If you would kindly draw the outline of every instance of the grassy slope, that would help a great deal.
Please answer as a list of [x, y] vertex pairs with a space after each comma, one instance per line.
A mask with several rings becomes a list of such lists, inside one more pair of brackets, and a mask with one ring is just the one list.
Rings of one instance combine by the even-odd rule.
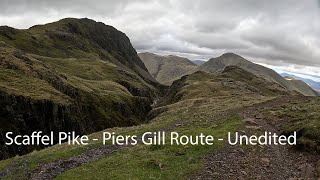
[[[255, 93], [249, 93], [245, 95], [234, 94], [237, 89], [227, 87], [216, 90], [213, 85], [203, 89], [204, 84], [216, 84], [219, 78], [211, 75], [200, 75], [197, 73], [186, 77], [183, 88], [177, 91], [191, 92], [175, 103], [167, 106], [168, 110], [155, 118], [151, 123], [127, 128], [119, 128], [107, 129], [107, 131], [114, 131], [118, 134], [135, 134], [140, 135], [144, 132], [161, 130], [172, 131], [176, 131], [188, 135], [193, 135], [201, 133], [213, 135], [217, 138], [221, 137], [225, 138], [228, 131], [235, 131], [242, 123], [241, 119], [236, 112], [239, 108], [261, 102], [272, 98], [272, 96], [265, 96]], [[166, 179], [170, 177], [174, 174], [176, 179], [182, 179], [195, 172], [201, 168], [204, 163], [202, 159], [207, 153], [215, 151], [223, 144], [216, 141], [213, 146], [153, 146], [139, 145], [124, 149], [110, 156], [105, 157], [95, 162], [89, 163], [68, 171], [56, 178], [79, 179], [103, 178], [108, 177], [116, 179], [140, 179], [159, 178]], [[21, 157], [16, 157], [7, 161], [0, 162], [0, 168], [4, 169], [17, 164], [23, 164], [18, 171], [5, 177], [6, 179], [17, 178], [26, 178], [29, 172], [33, 170], [39, 165], [59, 159], [75, 156], [90, 149], [101, 146], [97, 141], [88, 146], [69, 146], [65, 145], [53, 147]], [[90, 135], [96, 137], [101, 136], [101, 132]], [[206, 93], [208, 89], [212, 89], [212, 93]], [[127, 173], [122, 173], [125, 168]], [[224, 96], [220, 95], [224, 92]]]
[[[226, 138], [227, 132], [233, 132], [242, 125], [241, 117], [237, 114], [239, 108], [255, 104], [263, 101], [272, 99], [277, 90], [273, 89], [273, 86], [263, 86], [272, 88], [271, 90], [257, 93], [250, 91], [239, 91], [239, 87], [235, 88], [227, 86], [223, 86], [223, 81], [226, 79], [240, 80], [238, 72], [247, 73], [237, 68], [229, 69], [221, 76], [215, 76], [202, 72], [198, 72], [187, 77], [178, 91], [180, 98], [177, 102], [168, 107], [169, 111], [157, 117], [154, 123], [148, 125], [152, 126], [158, 122], [166, 122], [166, 119], [177, 119], [173, 122], [173, 128], [167, 131], [176, 131], [182, 134], [191, 135], [195, 135], [201, 133], [212, 135], [217, 138]], [[92, 177], [97, 179], [105, 177], [109, 177], [115, 179], [169, 179], [174, 174], [176, 179], [184, 179], [201, 168], [204, 163], [202, 159], [207, 153], [216, 151], [224, 144], [216, 141], [213, 146], [159, 146], [153, 147], [142, 145], [134, 147], [118, 153], [112, 156], [104, 158], [96, 162], [90, 163], [71, 170], [57, 177], [57, 179], [71, 179], [88, 178]], [[262, 88], [260, 80], [248, 73], [242, 81], [248, 86], [255, 86], [257, 89]], [[126, 169], [128, 173], [123, 173], [122, 169]], [[94, 175], [89, 172], [97, 172]]]
[[[7, 96], [17, 96], [21, 99], [28, 99], [31, 103], [35, 101], [40, 102], [49, 101], [66, 108], [66, 114], [71, 114], [72, 117], [61, 115], [67, 119], [80, 124], [72, 127], [80, 127], [80, 133], [90, 133], [110, 127], [135, 125], [145, 121], [144, 116], [151, 108], [152, 100], [158, 92], [154, 86], [158, 85], [148, 72], [134, 50], [125, 34], [109, 26], [86, 19], [65, 19], [54, 23], [33, 27], [27, 30], [19, 30], [8, 27], [0, 26], [0, 90], [4, 97], [10, 100]], [[30, 127], [14, 127], [18, 132], [23, 128], [28, 131], [35, 130]], [[0, 128], [2, 133], [13, 129], [9, 125], [10, 129]], [[13, 121], [8, 117], [3, 123]], [[11, 114], [3, 107], [3, 113]], [[26, 107], [30, 107], [27, 103]]]
[[[21, 95], [26, 97], [30, 97], [37, 100], [46, 99], [50, 100], [64, 104], [67, 104], [71, 102], [68, 102], [69, 97], [55, 89], [49, 84], [46, 81], [31, 77], [26, 76], [22, 73], [18, 71], [7, 69], [0, 67], [0, 90], [2, 91], [9, 92], [9, 94], [16, 95]], [[37, 86], [33, 85], [37, 84]]]
[[[22, 52], [5, 44], [1, 49], [2, 53], [0, 54], [1, 60], [0, 68], [1, 68], [0, 78], [1, 84], [0, 89], [11, 94], [25, 96], [37, 100], [45, 99], [54, 101], [60, 104], [70, 104], [72, 98], [62, 92], [50, 83], [50, 76], [54, 75], [72, 87], [79, 90], [84, 96], [84, 100], [85, 102], [87, 97], [92, 96], [91, 101], [96, 96], [107, 106], [108, 104], [113, 102], [126, 103], [134, 102], [137, 97], [133, 97], [126, 87], [124, 87], [116, 82], [120, 81], [129, 83], [132, 88], [147, 92], [149, 90], [153, 88], [134, 74], [130, 72], [119, 70], [117, 66], [109, 62], [104, 61], [94, 55], [87, 54], [87, 58], [59, 58], [47, 57], [31, 54], [23, 54], [22, 57], [17, 57], [16, 53], [22, 53]], [[27, 57], [28, 61], [23, 60]], [[43, 78], [44, 77], [48, 77], [49, 79]], [[64, 86], [63, 84], [59, 86]]]
[[[119, 101], [121, 102], [136, 99], [131, 96], [155, 97], [156, 89], [152, 86], [157, 84], [147, 72], [143, 64], [137, 55], [126, 35], [112, 27], [87, 19], [76, 19], [70, 18], [44, 25], [38, 25], [26, 30], [19, 30], [8, 27], [0, 27], [0, 40], [6, 50], [11, 51], [3, 55], [3, 57], [10, 55], [13, 62], [7, 57], [6, 63], [0, 63], [0, 66], [7, 70], [2, 72], [2, 79], [9, 77], [12, 73], [21, 74], [22, 78], [16, 78], [12, 77], [11, 89], [17, 94], [24, 95], [24, 88], [33, 87], [46, 88], [47, 96], [59, 98], [58, 93], [50, 85], [49, 80], [45, 82], [44, 78], [37, 76], [38, 72], [32, 72], [36, 63], [41, 69], [46, 68], [54, 74], [62, 79], [66, 79], [67, 83], [88, 95], [89, 94], [107, 99], [110, 103]], [[15, 57], [14, 53], [18, 49], [29, 54], [22, 56], [27, 56], [34, 63], [30, 66], [20, 58]], [[40, 97], [31, 96], [37, 99], [41, 97], [40, 89], [32, 89], [34, 93], [27, 94], [39, 94]], [[68, 99], [66, 96], [60, 93], [60, 100]], [[41, 76], [51, 76], [51, 74], [40, 72]], [[13, 67], [5, 66], [8, 61]], [[18, 66], [22, 62], [24, 67]], [[9, 85], [3, 82], [4, 87]], [[31, 75], [33, 79], [29, 79]], [[7, 44], [12, 46], [11, 48]]]
[[139, 53], [139, 56], [146, 66], [151, 74], [152, 74], [154, 78], [156, 78], [158, 82], [163, 83], [161, 84], [171, 85], [173, 81], [179, 79], [183, 76], [187, 74], [192, 73], [190, 72], [198, 66], [188, 59], [176, 56], [168, 55], [170, 56], [161, 56], [156, 54], [148, 53]]
[[291, 84], [293, 88], [295, 88], [297, 92], [299, 92], [306, 96], [318, 96], [318, 93], [313, 89], [308, 84], [301, 80], [291, 79], [289, 80], [287, 80], [289, 84]]
[[93, 55], [97, 56], [101, 59], [111, 62], [129, 71], [132, 71], [145, 80], [152, 83], [156, 82], [147, 71], [147, 70], [132, 46], [128, 37], [123, 33], [110, 26], [105, 25], [105, 24], [88, 19], [81, 19], [67, 18], [53, 23], [42, 25], [38, 25], [26, 30], [19, 30], [8, 27], [0, 27], [0, 39], [17, 48], [27, 52], [49, 57], [62, 58], [68, 58], [72, 57], [77, 58], [89, 58]]
[[284, 134], [292, 134], [295, 130], [297, 133], [298, 139], [297, 141], [299, 149], [308, 151], [313, 152], [320, 152], [320, 142], [319, 138], [320, 134], [320, 114], [319, 110], [320, 106], [320, 98], [316, 97], [314, 98], [309, 98], [301, 102], [296, 102], [282, 106], [281, 108], [273, 109], [269, 110], [269, 109], [262, 110], [262, 115], [263, 113], [265, 119], [275, 116], [280, 119], [286, 122], [284, 127], [282, 128]]

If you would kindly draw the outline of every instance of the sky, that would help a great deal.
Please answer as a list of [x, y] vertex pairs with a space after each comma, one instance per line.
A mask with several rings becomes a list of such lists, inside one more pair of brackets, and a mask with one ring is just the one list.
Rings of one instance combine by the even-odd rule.
[[0, 0], [1, 7], [0, 16], [0, 25], [7, 25], [12, 27], [25, 29], [37, 24], [44, 24], [68, 17], [82, 18], [86, 17], [113, 26], [127, 35], [138, 52], [152, 52], [160, 54], [172, 54], [186, 57], [192, 60], [207, 60], [227, 52], [237, 53], [249, 60], [269, 67], [282, 72], [291, 72], [296, 74], [307, 75], [313, 78], [320, 78], [320, 0], [231, 0], [116, 0], [97, 0], [93, 1], [81, 0]]

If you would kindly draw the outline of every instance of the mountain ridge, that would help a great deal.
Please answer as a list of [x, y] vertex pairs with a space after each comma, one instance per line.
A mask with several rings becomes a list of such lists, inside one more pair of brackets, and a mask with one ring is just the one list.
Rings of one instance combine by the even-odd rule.
[[85, 18], [80, 19], [72, 18], [66, 18], [56, 22], [40, 25], [33, 26], [28, 29], [20, 30], [5, 26], [0, 26], [0, 39], [4, 40], [8, 43], [26, 52], [49, 57], [59, 57], [68, 58], [72, 57], [77, 58], [84, 57], [88, 57], [88, 54], [95, 53], [102, 59], [109, 61], [123, 68], [132, 69], [140, 76], [148, 81], [155, 82], [155, 81], [152, 77], [148, 75], [147, 70], [143, 63], [139, 58], [135, 50], [132, 46], [128, 37], [123, 33], [112, 27], [100, 22]]
[[[4, 26], [0, 27], [0, 106], [1, 122], [7, 125], [0, 128], [0, 135], [12, 130], [16, 134], [29, 134], [34, 131], [41, 131], [46, 134], [52, 131], [74, 131], [78, 134], [87, 134], [111, 127], [136, 125], [144, 122], [146, 116], [150, 110], [154, 99], [161, 94], [162, 86], [151, 76], [132, 46], [128, 37], [123, 33], [110, 26], [87, 19], [66, 18], [59, 21], [43, 25], [34, 26], [26, 30], [19, 30]], [[17, 154], [21, 155], [45, 146], [0, 146], [0, 159], [8, 158]], [[0, 138], [0, 143], [4, 143], [4, 138]]]
[[289, 73], [283, 73], [279, 74], [282, 75], [284, 77], [292, 77], [296, 79], [301, 80], [308, 84], [309, 85], [314, 89], [318, 91], [320, 90], [320, 82], [315, 81], [307, 78], [303, 78]]
[[147, 53], [139, 53], [139, 56], [145, 64], [149, 71], [153, 76], [156, 79], [161, 83], [169, 85], [175, 80], [179, 79], [181, 77], [186, 74], [197, 66], [196, 64], [195, 64], [191, 61], [189, 59], [177, 56], [170, 55], [166, 56], [156, 55], [158, 54], [149, 53], [145, 52]]
[[303, 85], [301, 84], [293, 84], [286, 80], [280, 75], [275, 71], [266, 67], [256, 64], [236, 54], [232, 53], [226, 53], [218, 57], [214, 58], [213, 58], [208, 61], [197, 68], [197, 70], [200, 70], [209, 72], [214, 73], [218, 73], [223, 71], [225, 67], [230, 66], [237, 66], [246, 70], [269, 81], [272, 81], [277, 83], [285, 88], [290, 91], [296, 91], [307, 96], [317, 96], [318, 94], [314, 92], [310, 92], [309, 88], [306, 92], [305, 88], [301, 88], [299, 87]]

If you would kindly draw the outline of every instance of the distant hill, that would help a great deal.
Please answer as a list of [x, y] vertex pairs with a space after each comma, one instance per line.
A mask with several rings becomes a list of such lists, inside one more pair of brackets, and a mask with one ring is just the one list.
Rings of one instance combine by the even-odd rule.
[[279, 84], [284, 88], [290, 91], [296, 91], [304, 95], [309, 96], [315, 96], [318, 94], [314, 92], [312, 93], [311, 94], [310, 89], [306, 88], [304, 84], [302, 88], [302, 83], [295, 83], [289, 82], [276, 72], [273, 70], [268, 68], [251, 62], [247, 60], [240, 56], [233, 53], [226, 53], [219, 57], [210, 59], [210, 60], [198, 67], [197, 70], [204, 71], [212, 73], [219, 73], [223, 71], [226, 67], [231, 66], [236, 66], [246, 70], [252, 73], [269, 81], [275, 82]]
[[197, 60], [193, 60], [192, 62], [197, 65], [201, 65], [205, 63], [207, 61]]
[[290, 77], [285, 77], [285, 78], [292, 86], [296, 88], [296, 91], [301, 92], [303, 92], [304, 95], [309, 96], [318, 96], [319, 94], [318, 92], [313, 89], [307, 84], [303, 81], [302, 80], [298, 80], [294, 78]]
[[158, 81], [163, 84], [170, 85], [173, 81], [178, 79], [189, 72], [197, 67], [198, 66], [191, 61], [189, 59], [171, 55], [165, 56], [163, 56], [151, 53], [140, 53], [138, 54], [141, 60], [142, 60], [149, 71], [153, 76]]
[[300, 77], [292, 74], [286, 73], [285, 73], [280, 74], [284, 77], [291, 77], [298, 80], [302, 80], [303, 81], [309, 85], [314, 89], [318, 91], [320, 91], [320, 82], [317, 82], [313, 80], [305, 78]]

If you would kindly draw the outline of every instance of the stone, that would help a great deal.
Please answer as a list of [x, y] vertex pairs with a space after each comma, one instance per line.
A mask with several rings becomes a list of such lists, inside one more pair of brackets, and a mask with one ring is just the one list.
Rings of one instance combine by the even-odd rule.
[[270, 160], [267, 158], [261, 158], [261, 161], [268, 164], [270, 163]]
[[241, 173], [245, 176], [247, 176], [248, 175], [246, 171], [241, 171]]
[[217, 172], [214, 172], [213, 174], [214, 176], [218, 176], [221, 175]]
[[271, 115], [276, 116], [277, 116], [277, 113], [274, 111], [270, 111]]
[[261, 114], [257, 114], [256, 116], [255, 114], [255, 118], [258, 119], [263, 119], [263, 116]]
[[304, 178], [313, 178], [314, 176], [314, 168], [311, 164], [307, 163], [302, 165], [298, 168], [301, 170], [301, 177]]
[[261, 130], [261, 127], [259, 126], [244, 126], [248, 129], [257, 130]]
[[257, 125], [257, 123], [254, 119], [250, 118], [246, 118], [248, 119], [245, 119], [242, 121], [248, 124]]
[[180, 123], [174, 125], [177, 127], [183, 126], [181, 125], [183, 124], [178, 124]]
[[245, 154], [244, 150], [241, 148], [239, 148], [238, 151], [239, 152], [242, 154]]
[[320, 176], [320, 161], [319, 159], [316, 165], [316, 170], [319, 176]]

